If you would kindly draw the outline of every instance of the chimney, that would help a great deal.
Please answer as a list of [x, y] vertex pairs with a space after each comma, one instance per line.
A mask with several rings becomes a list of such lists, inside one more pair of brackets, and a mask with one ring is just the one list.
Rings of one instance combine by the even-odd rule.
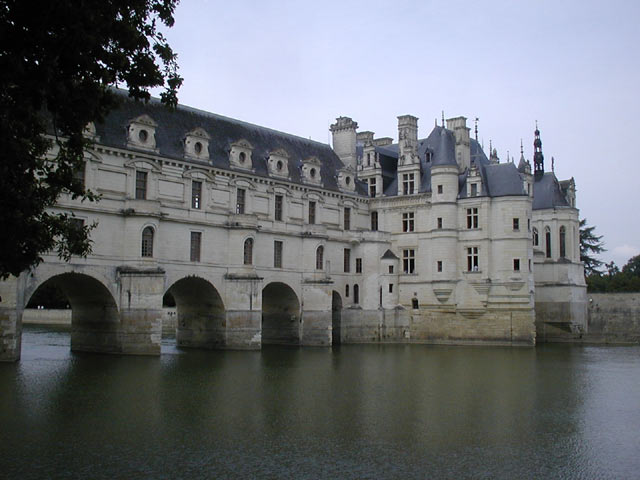
[[398, 116], [398, 133], [400, 162], [399, 163], [403, 165], [409, 165], [418, 161], [417, 153], [418, 141], [418, 118], [410, 115]]
[[361, 144], [366, 145], [373, 143], [374, 136], [374, 132], [369, 131], [366, 131], [362, 132], [358, 132], [357, 135], [357, 142]]
[[333, 150], [344, 164], [346, 166], [352, 168], [355, 172], [357, 165], [356, 145], [357, 137], [356, 131], [359, 125], [348, 117], [338, 117], [335, 124], [331, 125], [330, 128], [332, 135]]
[[455, 157], [461, 171], [462, 171], [470, 167], [470, 129], [466, 125], [466, 117], [461, 116], [456, 118], [447, 119], [447, 129], [453, 130], [456, 142], [455, 147]]

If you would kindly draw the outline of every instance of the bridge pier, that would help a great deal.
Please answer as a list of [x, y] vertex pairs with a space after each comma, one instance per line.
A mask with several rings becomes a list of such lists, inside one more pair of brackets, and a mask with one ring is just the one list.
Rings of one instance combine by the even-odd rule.
[[21, 351], [21, 344], [23, 300], [21, 296], [22, 289], [18, 289], [21, 279], [12, 276], [4, 281], [0, 281], [0, 361], [11, 362], [19, 360]]
[[302, 326], [301, 345], [316, 346], [328, 346], [332, 344], [332, 290], [333, 282], [329, 279], [323, 279], [321, 280], [306, 280], [302, 286], [303, 303], [302, 310]]
[[120, 320], [119, 331], [120, 353], [138, 355], [160, 355], [162, 327], [162, 299], [164, 291], [164, 271], [160, 269], [150, 270], [141, 270], [124, 267], [119, 267], [117, 271], [118, 275], [120, 294]]
[[241, 273], [237, 274], [226, 274], [225, 279], [225, 299], [226, 303], [225, 336], [225, 348], [232, 349], [260, 349], [262, 342], [261, 322], [262, 318], [262, 297], [261, 292], [263, 279], [254, 273]]

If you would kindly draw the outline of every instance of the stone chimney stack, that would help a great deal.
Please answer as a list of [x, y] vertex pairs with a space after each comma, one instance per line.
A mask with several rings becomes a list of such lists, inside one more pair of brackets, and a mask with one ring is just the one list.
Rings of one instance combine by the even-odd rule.
[[345, 166], [352, 168], [355, 171], [357, 167], [356, 145], [358, 124], [348, 117], [338, 117], [335, 124], [331, 125], [330, 129], [332, 136], [333, 149]]
[[461, 171], [462, 171], [470, 167], [470, 129], [466, 125], [466, 117], [461, 116], [456, 118], [447, 119], [447, 129], [452, 130], [454, 133], [456, 141], [455, 150], [456, 160]]
[[414, 163], [419, 162], [418, 157], [418, 118], [410, 115], [398, 116], [398, 127], [399, 153], [399, 164], [404, 165], [410, 165]]

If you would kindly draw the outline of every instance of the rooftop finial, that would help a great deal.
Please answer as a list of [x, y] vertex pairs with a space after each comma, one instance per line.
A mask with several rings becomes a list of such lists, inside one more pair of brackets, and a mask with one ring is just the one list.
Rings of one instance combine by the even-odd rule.
[[552, 172], [555, 172], [555, 167], [554, 163], [555, 161], [553, 155], [552, 158]]
[[521, 137], [521, 143], [520, 147], [521, 153], [521, 158], [524, 158], [523, 149], [523, 140]]
[[478, 140], [478, 124], [479, 118], [477, 117], [475, 117], [475, 137], [476, 143]]
[[437, 127], [437, 116], [434, 120], [434, 126]]
[[445, 121], [444, 110], [442, 110], [442, 127], [445, 127]]
[[493, 150], [492, 147], [492, 141], [490, 138], [489, 143], [489, 150], [490, 156]]
[[535, 179], [537, 180], [543, 177], [544, 173], [544, 157], [542, 151], [542, 144], [540, 136], [540, 132], [536, 121], [536, 129], [534, 133], [534, 171]]

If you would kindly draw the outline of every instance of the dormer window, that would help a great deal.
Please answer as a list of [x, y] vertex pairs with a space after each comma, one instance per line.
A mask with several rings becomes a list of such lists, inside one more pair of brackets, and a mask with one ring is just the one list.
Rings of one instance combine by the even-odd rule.
[[155, 132], [157, 124], [152, 118], [147, 115], [142, 115], [130, 121], [130, 122], [127, 128], [128, 136], [128, 146], [132, 147], [155, 150], [156, 146], [155, 137]]
[[210, 137], [204, 129], [200, 128], [197, 128], [187, 133], [184, 139], [184, 156], [190, 158], [197, 160], [209, 161], [209, 154], [208, 150]]
[[289, 160], [289, 154], [283, 149], [277, 149], [277, 150], [270, 152], [268, 157], [267, 162], [269, 173], [271, 175], [279, 177], [288, 178], [289, 174], [288, 168]]
[[344, 168], [338, 171], [338, 185], [340, 189], [350, 191], [355, 191], [355, 181], [354, 172], [349, 168]]
[[252, 170], [252, 154], [253, 146], [246, 140], [243, 139], [239, 141], [231, 144], [230, 159], [230, 166], [245, 169]]
[[302, 178], [304, 182], [319, 185], [322, 183], [321, 172], [321, 164], [320, 160], [316, 157], [311, 157], [302, 161]]

